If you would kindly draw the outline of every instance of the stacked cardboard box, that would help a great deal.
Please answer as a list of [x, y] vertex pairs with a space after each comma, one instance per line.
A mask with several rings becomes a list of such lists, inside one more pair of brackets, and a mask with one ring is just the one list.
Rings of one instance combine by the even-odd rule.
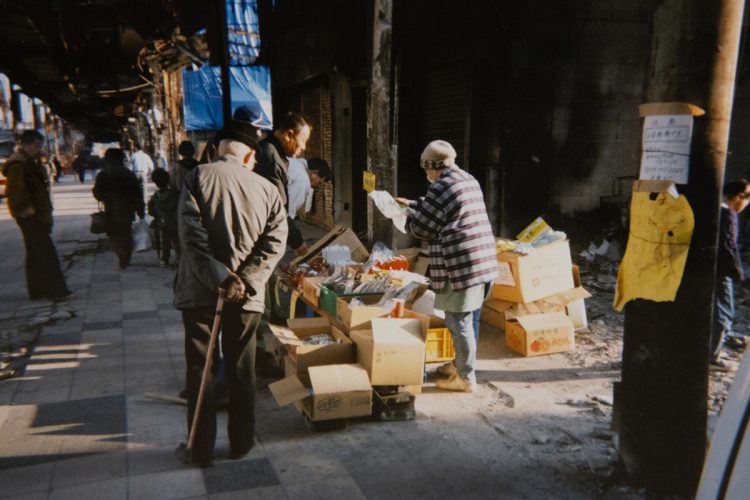
[[[293, 404], [313, 422], [367, 416], [372, 412], [373, 386], [395, 386], [422, 385], [425, 359], [424, 324], [419, 319], [397, 318], [378, 318], [361, 322], [352, 330], [344, 332], [332, 326], [323, 318], [289, 319], [287, 327], [271, 326], [274, 336], [284, 352], [285, 378], [268, 386], [280, 406]], [[326, 332], [334, 339], [334, 343], [323, 345], [306, 345], [305, 338]]]
[[572, 265], [568, 240], [554, 242], [536, 249], [528, 255], [519, 255], [512, 252], [498, 253], [498, 277], [494, 285], [491, 298], [486, 301], [482, 313], [482, 320], [505, 330], [506, 346], [525, 356], [533, 356], [575, 350], [574, 330], [587, 327], [584, 300], [591, 295], [582, 288], [575, 278], [577, 269]]

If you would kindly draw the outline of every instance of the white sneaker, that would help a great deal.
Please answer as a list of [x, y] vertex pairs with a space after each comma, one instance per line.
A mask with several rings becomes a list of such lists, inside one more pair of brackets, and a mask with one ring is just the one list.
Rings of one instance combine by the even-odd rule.
[[444, 364], [439, 367], [435, 370], [436, 373], [447, 377], [451, 377], [458, 374], [457, 369], [454, 363], [451, 361]]
[[468, 380], [462, 378], [457, 374], [447, 379], [441, 379], [436, 382], [436, 387], [442, 390], [472, 393], [476, 385]]

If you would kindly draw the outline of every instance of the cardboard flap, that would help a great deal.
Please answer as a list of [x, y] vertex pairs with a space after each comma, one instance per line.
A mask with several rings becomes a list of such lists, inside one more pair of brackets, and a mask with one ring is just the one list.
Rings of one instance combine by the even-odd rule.
[[530, 331], [556, 327], [559, 326], [572, 325], [571, 321], [564, 313], [558, 312], [548, 312], [548, 313], [520, 316], [516, 318], [518, 322], [525, 330]]
[[279, 406], [284, 406], [303, 400], [309, 395], [309, 391], [304, 386], [300, 380], [295, 376], [290, 376], [283, 379], [268, 385], [268, 386]]
[[330, 365], [310, 367], [309, 370], [310, 379], [314, 394], [324, 394], [367, 390], [371, 389], [368, 373], [361, 365], [355, 364], [341, 364], [337, 365]]
[[369, 253], [353, 231], [346, 226], [340, 225], [335, 227], [310, 247], [307, 253], [292, 260], [291, 265], [296, 266], [311, 259], [320, 253], [326, 247], [332, 244], [339, 244], [347, 246], [351, 249], [352, 258], [356, 261], [363, 261], [367, 259]]
[[512, 308], [516, 303], [513, 302], [500, 300], [492, 298], [488, 298], [484, 303], [484, 307], [485, 306], [497, 312], [503, 312], [508, 310]]
[[269, 324], [270, 329], [274, 335], [282, 344], [298, 346], [304, 345], [304, 342], [289, 328], [278, 325]]
[[305, 318], [287, 319], [287, 326], [294, 331], [300, 336], [306, 336], [316, 334], [329, 333], [331, 327], [330, 322], [325, 318], [318, 317], [314, 318]]
[[372, 335], [374, 343], [391, 344], [424, 344], [424, 323], [418, 319], [396, 318], [376, 318], [372, 320]]
[[586, 290], [582, 287], [578, 287], [556, 295], [557, 298], [565, 305], [576, 300], [590, 298], [592, 295]]

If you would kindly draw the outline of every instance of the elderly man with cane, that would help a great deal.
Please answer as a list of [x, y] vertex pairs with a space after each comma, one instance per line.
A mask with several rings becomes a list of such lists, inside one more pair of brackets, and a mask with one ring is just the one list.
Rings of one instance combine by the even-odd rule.
[[228, 434], [230, 445], [229, 458], [236, 459], [248, 453], [254, 443], [255, 357], [256, 332], [264, 306], [265, 285], [285, 249], [288, 229], [283, 201], [276, 187], [254, 172], [257, 132], [251, 124], [230, 120], [222, 132], [216, 161], [196, 167], [186, 175], [178, 210], [178, 227], [182, 255], [175, 284], [174, 305], [182, 311], [185, 334], [186, 378], [188, 406], [188, 428], [193, 431], [187, 447], [182, 445], [176, 450], [180, 459], [200, 467], [210, 466], [213, 460], [216, 431], [213, 385], [216, 372], [218, 353], [213, 348], [221, 320], [221, 345], [225, 363], [228, 397]]

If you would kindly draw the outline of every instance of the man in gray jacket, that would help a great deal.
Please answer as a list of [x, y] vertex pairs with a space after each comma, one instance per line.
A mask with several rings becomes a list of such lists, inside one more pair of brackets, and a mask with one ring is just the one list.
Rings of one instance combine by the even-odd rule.
[[[230, 458], [240, 458], [250, 450], [254, 441], [255, 357], [256, 331], [264, 306], [265, 284], [284, 252], [287, 238], [286, 212], [280, 195], [275, 186], [252, 171], [255, 164], [256, 132], [252, 125], [232, 120], [222, 132], [218, 158], [215, 162], [198, 166], [186, 175], [178, 210], [178, 226], [182, 255], [175, 283], [174, 298], [176, 307], [181, 310], [185, 329], [186, 385], [188, 404], [188, 430], [192, 423], [215, 308], [220, 288], [225, 294], [226, 302], [222, 316], [222, 352], [224, 356], [228, 396], [228, 436], [230, 444]], [[204, 467], [212, 464], [216, 430], [213, 384], [216, 373], [218, 354], [215, 350], [213, 372], [209, 377], [192, 452], [193, 465]]]

